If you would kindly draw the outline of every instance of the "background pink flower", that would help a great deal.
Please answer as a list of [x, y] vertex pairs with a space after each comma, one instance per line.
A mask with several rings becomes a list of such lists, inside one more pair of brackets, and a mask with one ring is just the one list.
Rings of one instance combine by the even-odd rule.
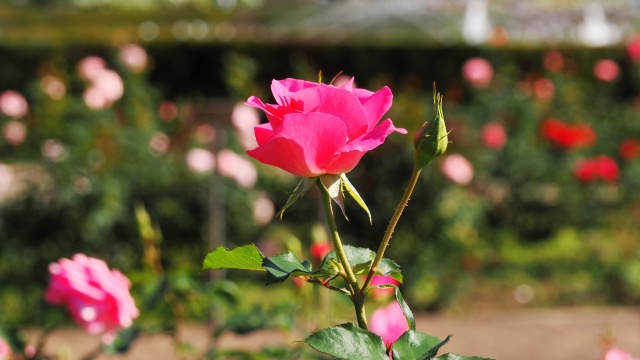
[[186, 161], [189, 168], [191, 170], [198, 173], [205, 173], [213, 171], [215, 168], [216, 160], [214, 155], [210, 150], [200, 148], [190, 149], [186, 156]]
[[481, 135], [483, 142], [486, 147], [491, 149], [498, 150], [502, 148], [506, 143], [507, 139], [507, 135], [505, 129], [500, 123], [496, 122], [490, 122], [483, 127], [481, 131]]
[[459, 154], [452, 154], [444, 157], [440, 165], [441, 172], [451, 181], [459, 185], [468, 185], [473, 180], [474, 174], [474, 170], [472, 164], [466, 158]]
[[[398, 286], [399, 282], [394, 278], [389, 276], [379, 275], [374, 275], [371, 281], [371, 286], [382, 285], [394, 285]], [[377, 297], [386, 296], [394, 293], [394, 288], [384, 288], [382, 289], [372, 289], [372, 296]]]
[[3, 126], [2, 130], [3, 136], [8, 143], [14, 146], [22, 144], [26, 138], [27, 134], [27, 128], [25, 124], [19, 121], [12, 120], [8, 122]]
[[317, 241], [312, 243], [309, 250], [312, 257], [318, 260], [322, 260], [327, 254], [333, 250], [333, 245], [329, 242], [325, 240], [326, 241]]
[[1, 337], [0, 338], [0, 360], [7, 360], [11, 359], [12, 354], [12, 350], [8, 343]]
[[76, 254], [70, 259], [62, 258], [58, 262], [49, 264], [50, 279], [49, 286], [45, 294], [46, 301], [54, 305], [64, 305], [71, 314], [76, 322], [92, 334], [104, 332], [112, 333], [121, 328], [126, 328], [132, 325], [133, 320], [138, 316], [139, 312], [129, 292], [130, 284], [127, 278], [117, 270], [110, 270], [104, 261], [81, 254]]
[[78, 73], [80, 77], [86, 80], [93, 81], [98, 74], [103, 71], [107, 68], [106, 61], [100, 57], [94, 56], [89, 56], [82, 59], [78, 64]]
[[247, 188], [253, 187], [256, 184], [258, 175], [257, 170], [252, 162], [245, 158], [228, 149], [221, 149], [217, 155], [217, 168], [220, 174], [226, 177], [233, 179], [241, 186]]
[[0, 112], [1, 112], [8, 116], [16, 118], [21, 118], [27, 115], [29, 109], [28, 104], [25, 98], [20, 93], [11, 90], [7, 90], [0, 94]]
[[638, 360], [635, 358], [633, 358], [631, 354], [627, 352], [617, 348], [612, 347], [607, 350], [603, 358], [603, 360]]
[[493, 69], [491, 64], [487, 60], [480, 58], [476, 57], [468, 60], [463, 64], [462, 69], [462, 75], [465, 80], [471, 85], [478, 88], [484, 88], [489, 86], [491, 82], [493, 75]]
[[395, 128], [390, 118], [380, 122], [381, 117], [388, 111], [392, 102], [392, 94], [387, 86], [376, 92], [354, 88], [351, 81], [339, 87], [294, 79], [273, 80], [271, 88], [277, 104], [265, 104], [259, 99], [253, 96], [248, 99], [246, 105], [265, 111], [269, 123], [253, 127], [258, 147], [246, 153], [263, 163], [278, 167], [297, 176], [311, 178], [326, 174], [339, 174], [351, 171], [358, 163], [364, 154], [382, 144], [388, 135], [394, 132], [406, 133], [406, 130]]
[[394, 301], [385, 307], [375, 310], [372, 315], [369, 324], [369, 330], [381, 337], [383, 341], [388, 347], [396, 341], [405, 331], [409, 330], [408, 324], [400, 306], [397, 301]]
[[596, 62], [593, 68], [593, 71], [596, 78], [601, 81], [608, 82], [614, 81], [620, 73], [620, 68], [616, 62], [612, 60], [608, 59], [604, 59]]
[[146, 68], [148, 61], [148, 57], [146, 51], [140, 46], [136, 44], [127, 44], [121, 48], [119, 52], [119, 56], [122, 61], [129, 69], [135, 73], [141, 72]]

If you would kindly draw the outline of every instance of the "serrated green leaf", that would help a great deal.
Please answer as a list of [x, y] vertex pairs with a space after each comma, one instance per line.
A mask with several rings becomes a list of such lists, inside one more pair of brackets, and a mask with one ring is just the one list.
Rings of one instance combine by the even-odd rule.
[[[355, 247], [348, 245], [344, 245], [345, 254], [353, 270], [354, 274], [359, 275], [367, 274], [375, 256], [375, 252], [366, 248]], [[383, 258], [378, 267], [377, 275], [389, 276], [395, 279], [401, 284], [403, 281], [403, 277], [401, 273], [400, 266], [392, 260], [385, 258]], [[327, 254], [322, 264], [322, 269], [327, 269], [331, 268], [331, 262], [338, 262], [337, 256], [335, 250]]]
[[440, 356], [431, 358], [433, 360], [496, 360], [491, 358], [486, 358], [474, 356], [463, 356], [455, 354], [449, 353], [447, 353]]
[[300, 182], [299, 182], [283, 207], [283, 208], [275, 215], [282, 219], [285, 210], [290, 207], [290, 206], [307, 192], [316, 182], [318, 178], [302, 178]]
[[230, 250], [222, 246], [220, 246], [213, 251], [206, 255], [205, 259], [202, 266], [203, 269], [239, 269], [259, 271], [265, 271], [262, 266], [264, 256], [260, 252], [255, 245], [251, 244], [233, 248], [235, 249]]
[[424, 360], [436, 356], [439, 349], [448, 342], [451, 336], [442, 341], [438, 338], [430, 335], [418, 332], [414, 330], [409, 330], [404, 333], [394, 342], [392, 347], [393, 357], [394, 360]]
[[360, 360], [364, 359], [371, 360], [388, 360], [387, 350], [381, 338], [377, 335], [373, 333], [362, 329], [351, 323], [347, 323], [335, 326], [318, 330], [311, 334], [306, 340], [309, 345], [316, 350], [340, 359], [353, 360]]
[[342, 188], [347, 191], [347, 192], [360, 206], [367, 214], [369, 218], [371, 225], [372, 223], [372, 217], [370, 212], [366, 204], [359, 194], [355, 188], [350, 182], [344, 173], [341, 176], [341, 180]]
[[344, 196], [342, 192], [341, 178], [339, 175], [331, 174], [327, 174], [320, 177], [320, 182], [329, 195], [332, 200], [339, 206], [342, 212], [344, 217], [348, 220], [345, 210], [344, 205]]
[[301, 262], [290, 252], [288, 252], [269, 257], [264, 258], [262, 266], [267, 272], [267, 285], [284, 281], [291, 274], [296, 272], [306, 274], [311, 272], [311, 263], [307, 261]]
[[399, 304], [402, 310], [410, 330], [415, 330], [416, 327], [414, 315], [405, 301], [398, 287], [392, 284], [385, 284], [381, 285], [371, 286], [370, 289], [378, 289], [393, 288], [395, 297]]

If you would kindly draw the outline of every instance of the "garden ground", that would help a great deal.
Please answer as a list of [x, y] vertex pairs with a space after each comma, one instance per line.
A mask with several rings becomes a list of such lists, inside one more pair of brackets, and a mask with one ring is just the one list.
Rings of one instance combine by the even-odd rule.
[[[416, 316], [418, 330], [443, 338], [450, 334], [454, 335], [444, 349], [452, 353], [490, 357], [501, 360], [572, 360], [576, 359], [591, 360], [601, 359], [603, 350], [603, 335], [614, 336], [616, 346], [630, 352], [636, 356], [640, 356], [640, 310], [635, 308], [584, 307], [525, 310], [493, 311], [481, 314], [468, 315], [456, 314], [420, 314]], [[167, 360], [180, 359], [174, 353], [171, 337], [158, 334], [140, 338], [126, 356], [100, 356], [100, 360], [126, 359], [131, 360]], [[304, 335], [265, 330], [243, 336], [224, 334], [218, 341], [219, 348], [258, 349], [265, 346], [293, 344]], [[47, 349], [56, 349], [73, 360], [90, 351], [100, 341], [97, 337], [88, 335], [77, 329], [65, 329], [53, 334], [48, 341]], [[185, 325], [181, 332], [182, 339], [197, 349], [205, 349], [209, 340], [205, 325]], [[30, 331], [28, 337], [34, 339], [38, 331]]]

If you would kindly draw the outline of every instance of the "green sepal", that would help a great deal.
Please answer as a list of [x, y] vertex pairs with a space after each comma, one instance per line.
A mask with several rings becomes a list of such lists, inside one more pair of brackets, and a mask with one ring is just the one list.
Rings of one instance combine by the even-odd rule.
[[[345, 254], [350, 264], [355, 275], [363, 275], [367, 274], [376, 254], [372, 250], [365, 248], [355, 247], [348, 245], [344, 245]], [[378, 267], [376, 275], [390, 276], [402, 284], [403, 278], [399, 265], [392, 260], [385, 258], [383, 258]], [[335, 250], [326, 255], [321, 266], [322, 269], [328, 269], [332, 267], [332, 263], [338, 262], [337, 256]]]
[[222, 246], [217, 247], [215, 250], [206, 255], [202, 265], [202, 269], [212, 269], [216, 270], [223, 269], [238, 269], [260, 271], [265, 271], [262, 266], [264, 257], [255, 245], [251, 244], [233, 248], [235, 249], [230, 250]]
[[318, 351], [335, 357], [340, 359], [353, 360], [389, 360], [386, 347], [382, 339], [377, 335], [373, 333], [362, 329], [351, 323], [346, 323], [328, 328], [317, 330], [307, 337], [306, 342], [313, 348]]
[[293, 192], [289, 197], [282, 209], [278, 212], [276, 216], [282, 219], [285, 210], [290, 207], [290, 206], [307, 192], [316, 182], [318, 178], [302, 178], [295, 188]]
[[372, 217], [370, 212], [366, 204], [354, 187], [350, 182], [344, 173], [341, 176], [341, 180], [342, 188], [347, 191], [347, 192], [360, 206], [367, 214], [369, 218], [371, 225], [372, 223]]
[[339, 206], [342, 212], [344, 217], [348, 220], [345, 210], [344, 205], [344, 195], [342, 189], [342, 180], [339, 175], [331, 174], [325, 174], [320, 177], [320, 182], [323, 187], [327, 192], [332, 200]]
[[440, 348], [448, 342], [451, 337], [451, 334], [444, 340], [440, 340], [439, 338], [413, 330], [409, 330], [404, 333], [393, 343], [392, 348], [393, 360], [423, 360], [435, 357]]

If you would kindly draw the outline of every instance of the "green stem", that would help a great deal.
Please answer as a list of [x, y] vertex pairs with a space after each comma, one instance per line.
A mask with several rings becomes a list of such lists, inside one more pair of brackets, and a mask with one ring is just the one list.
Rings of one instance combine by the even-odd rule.
[[413, 171], [407, 188], [394, 213], [386, 230], [377, 252], [374, 260], [371, 265], [366, 279], [361, 289], [361, 294], [366, 294], [368, 288], [374, 276], [378, 271], [378, 267], [382, 259], [397, 224], [401, 216], [404, 209], [407, 205], [411, 195], [419, 178], [422, 168], [415, 164], [414, 165]]
[[362, 292], [361, 292], [356, 278], [346, 256], [337, 228], [333, 214], [330, 195], [320, 182], [318, 182], [318, 186], [322, 195], [324, 209], [336, 254], [344, 271], [344, 277], [348, 285], [350, 294], [355, 307], [356, 315], [359, 326], [367, 331], [368, 328], [364, 304], [364, 297]]

